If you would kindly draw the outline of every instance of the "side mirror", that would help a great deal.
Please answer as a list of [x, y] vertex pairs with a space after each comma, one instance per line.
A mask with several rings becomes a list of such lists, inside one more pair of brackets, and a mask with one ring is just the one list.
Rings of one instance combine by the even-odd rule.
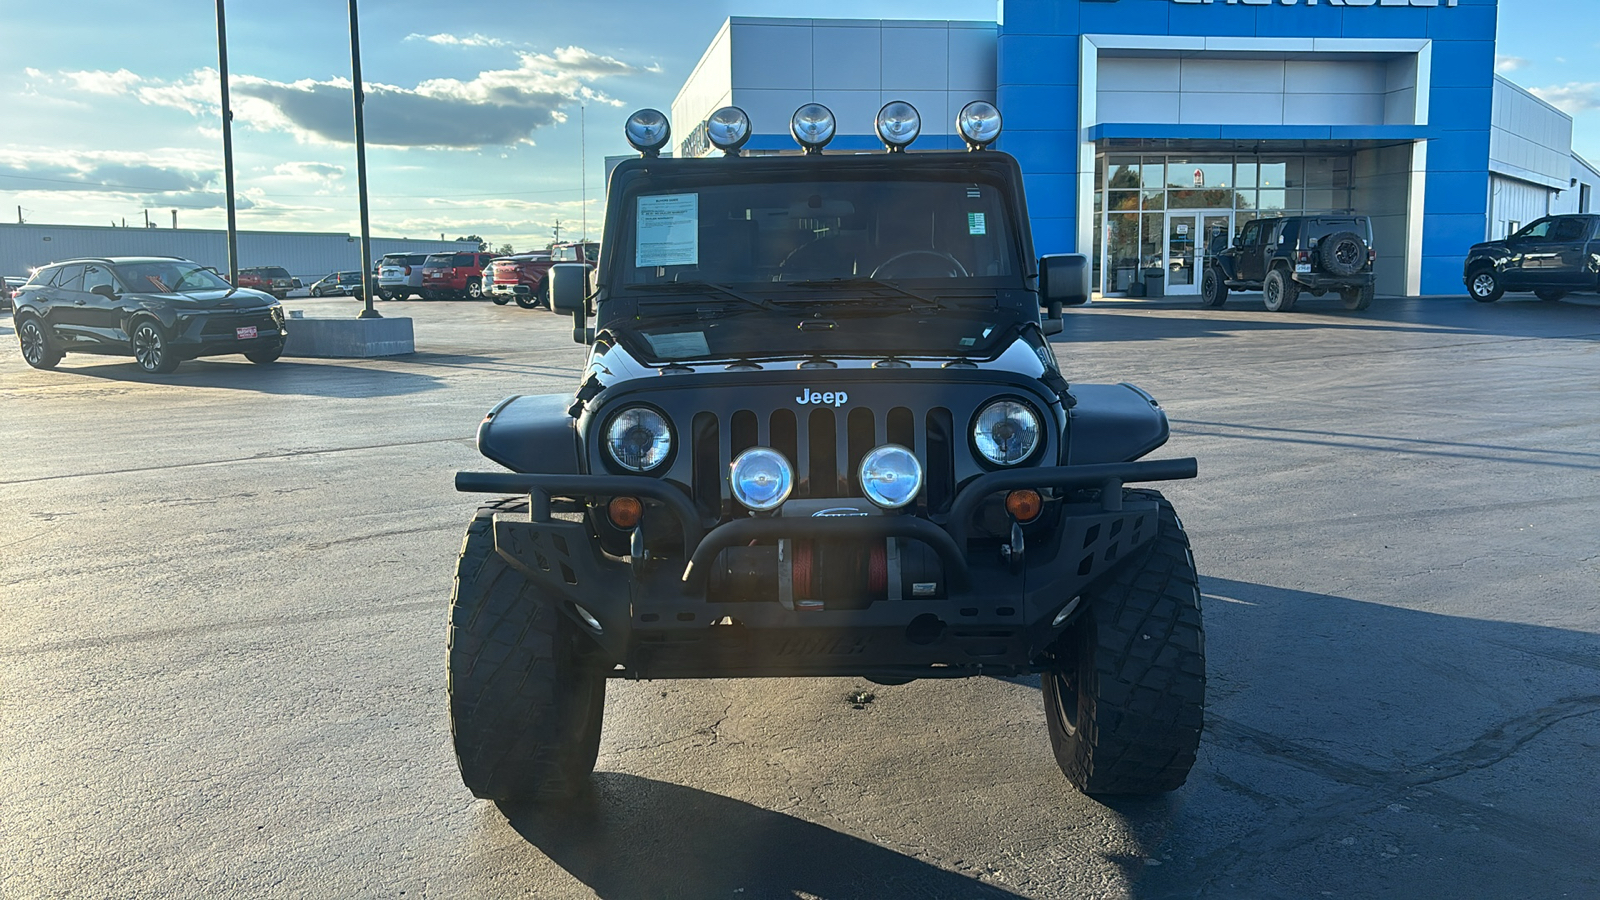
[[1233, 236], [1231, 246], [1236, 249], [1242, 249], [1244, 245], [1242, 234]]
[[1090, 271], [1088, 257], [1083, 254], [1057, 254], [1041, 257], [1039, 261], [1039, 286], [1042, 305], [1054, 309], [1064, 305], [1082, 305], [1090, 300]]
[[92, 293], [114, 300], [117, 296], [115, 289], [110, 285], [106, 284], [96, 284], [91, 290]]
[[588, 280], [589, 276], [588, 267], [580, 263], [559, 263], [551, 266], [547, 274], [548, 292], [553, 312], [571, 314], [573, 321], [573, 340], [577, 343], [589, 344], [589, 331], [586, 326], [587, 309], [586, 304]]

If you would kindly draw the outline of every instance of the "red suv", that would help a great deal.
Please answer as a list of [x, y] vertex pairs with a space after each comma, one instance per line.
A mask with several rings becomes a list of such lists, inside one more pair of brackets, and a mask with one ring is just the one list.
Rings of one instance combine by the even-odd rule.
[[239, 283], [237, 287], [254, 289], [271, 295], [280, 300], [285, 299], [288, 293], [299, 286], [285, 268], [276, 266], [259, 266], [239, 269]]
[[426, 300], [468, 298], [476, 299], [482, 296], [482, 274], [493, 258], [493, 254], [482, 252], [452, 252], [429, 255], [423, 265], [422, 280], [418, 293]]

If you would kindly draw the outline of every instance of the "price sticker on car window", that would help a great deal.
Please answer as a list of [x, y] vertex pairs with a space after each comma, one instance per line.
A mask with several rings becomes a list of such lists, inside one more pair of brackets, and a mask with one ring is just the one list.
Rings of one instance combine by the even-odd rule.
[[640, 196], [636, 202], [636, 267], [652, 267], [698, 265], [698, 193]]
[[969, 235], [986, 235], [986, 214], [982, 212], [969, 212], [967, 215]]

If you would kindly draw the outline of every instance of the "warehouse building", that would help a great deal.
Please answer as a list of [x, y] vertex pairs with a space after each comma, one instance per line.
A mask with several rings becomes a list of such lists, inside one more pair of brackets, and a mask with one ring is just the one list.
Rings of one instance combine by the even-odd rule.
[[1167, 295], [1197, 294], [1210, 234], [1235, 234], [1252, 218], [1302, 213], [1353, 212], [1373, 217], [1380, 293], [1460, 294], [1461, 266], [1469, 246], [1550, 212], [1590, 210], [1599, 175], [1571, 150], [1572, 118], [1494, 73], [1497, 2], [1483, 0], [1006, 0], [998, 22], [729, 18], [718, 32], [671, 107], [677, 155], [708, 154], [701, 123], [720, 105], [740, 105], [753, 121], [752, 152], [794, 152], [787, 121], [798, 105], [816, 100], [832, 108], [840, 124], [832, 150], [877, 150], [872, 117], [888, 99], [908, 100], [921, 111], [925, 128], [914, 149], [959, 149], [953, 116], [969, 99], [995, 100], [1006, 120], [998, 147], [1017, 157], [1025, 173], [1035, 245], [1041, 253], [1084, 252], [1092, 255], [1096, 289], [1108, 294], [1137, 292], [1147, 273], [1162, 273]]
[[[174, 256], [189, 259], [226, 273], [229, 267], [226, 230], [139, 228], [63, 225], [0, 224], [0, 275], [28, 275], [36, 267], [55, 261], [77, 257], [152, 256]], [[359, 237], [340, 233], [238, 231], [238, 266], [282, 266], [307, 285], [330, 272], [361, 270]], [[430, 253], [478, 249], [476, 242], [375, 238], [370, 239], [374, 260], [390, 253]]]

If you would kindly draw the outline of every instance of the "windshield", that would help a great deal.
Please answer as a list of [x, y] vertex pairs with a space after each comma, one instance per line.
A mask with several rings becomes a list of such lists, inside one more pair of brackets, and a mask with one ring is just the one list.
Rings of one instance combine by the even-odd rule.
[[627, 262], [621, 269], [624, 285], [692, 281], [739, 284], [854, 279], [961, 281], [969, 284], [978, 279], [1015, 280], [1022, 270], [1003, 193], [994, 185], [930, 180], [885, 181], [862, 179], [717, 185], [679, 191], [641, 191], [627, 207], [624, 240], [617, 250]]
[[230, 289], [231, 285], [212, 270], [191, 263], [179, 262], [153, 262], [121, 265], [114, 267], [115, 274], [128, 290], [139, 292], [178, 293]]

